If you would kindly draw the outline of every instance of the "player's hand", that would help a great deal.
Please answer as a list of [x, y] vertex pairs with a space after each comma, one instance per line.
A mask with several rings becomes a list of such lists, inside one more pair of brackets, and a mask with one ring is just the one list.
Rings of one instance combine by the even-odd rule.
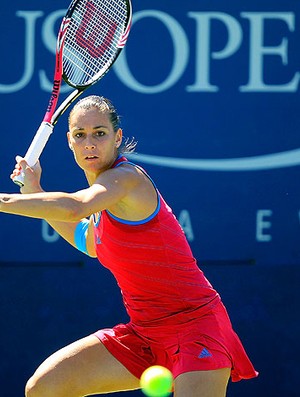
[[22, 172], [24, 173], [24, 186], [19, 191], [24, 194], [29, 193], [43, 192], [43, 189], [41, 187], [40, 182], [42, 170], [39, 161], [32, 167], [29, 166], [25, 159], [19, 156], [16, 156], [16, 164], [14, 169], [10, 177], [12, 179], [17, 176]]

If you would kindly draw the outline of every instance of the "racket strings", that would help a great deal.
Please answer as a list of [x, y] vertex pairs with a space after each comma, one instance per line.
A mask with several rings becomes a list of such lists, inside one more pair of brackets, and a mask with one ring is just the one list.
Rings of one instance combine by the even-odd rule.
[[104, 73], [114, 61], [115, 57], [119, 50], [119, 42], [122, 42], [122, 37], [126, 29], [127, 19], [127, 13], [126, 2], [122, 0], [82, 0], [77, 3], [71, 18], [71, 22], [65, 39], [63, 57], [63, 66], [64, 74], [71, 83], [75, 85], [87, 85]]

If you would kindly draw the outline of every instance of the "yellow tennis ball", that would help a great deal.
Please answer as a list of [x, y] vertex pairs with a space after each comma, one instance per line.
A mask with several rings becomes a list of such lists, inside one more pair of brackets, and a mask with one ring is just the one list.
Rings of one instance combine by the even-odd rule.
[[172, 391], [173, 379], [172, 373], [166, 368], [162, 366], [156, 365], [150, 367], [144, 371], [141, 377], [140, 381], [140, 385], [144, 394], [149, 397], [165, 397], [169, 395]]

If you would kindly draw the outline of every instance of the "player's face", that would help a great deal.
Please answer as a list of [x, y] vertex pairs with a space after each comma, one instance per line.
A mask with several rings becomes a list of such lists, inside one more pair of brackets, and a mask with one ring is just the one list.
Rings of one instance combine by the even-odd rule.
[[114, 130], [107, 113], [103, 113], [97, 108], [92, 108], [88, 110], [84, 109], [79, 109], [75, 112], [73, 114], [70, 121], [68, 136], [69, 145], [73, 151], [75, 159], [78, 164], [85, 172], [93, 174], [97, 176], [103, 171], [109, 168], [115, 160], [117, 156], [118, 150], [117, 150], [121, 143], [122, 137], [122, 132], [120, 128], [116, 133]]

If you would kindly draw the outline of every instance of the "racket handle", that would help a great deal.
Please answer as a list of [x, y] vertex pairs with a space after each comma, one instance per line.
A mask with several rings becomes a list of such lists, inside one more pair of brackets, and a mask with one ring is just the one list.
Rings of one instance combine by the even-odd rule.
[[[40, 126], [35, 135], [33, 140], [24, 157], [24, 158], [30, 167], [34, 166], [38, 160], [50, 136], [52, 132], [54, 127], [51, 123], [47, 122], [42, 122]], [[23, 170], [20, 174], [13, 179], [13, 182], [21, 187], [25, 186], [24, 185], [24, 173]]]

